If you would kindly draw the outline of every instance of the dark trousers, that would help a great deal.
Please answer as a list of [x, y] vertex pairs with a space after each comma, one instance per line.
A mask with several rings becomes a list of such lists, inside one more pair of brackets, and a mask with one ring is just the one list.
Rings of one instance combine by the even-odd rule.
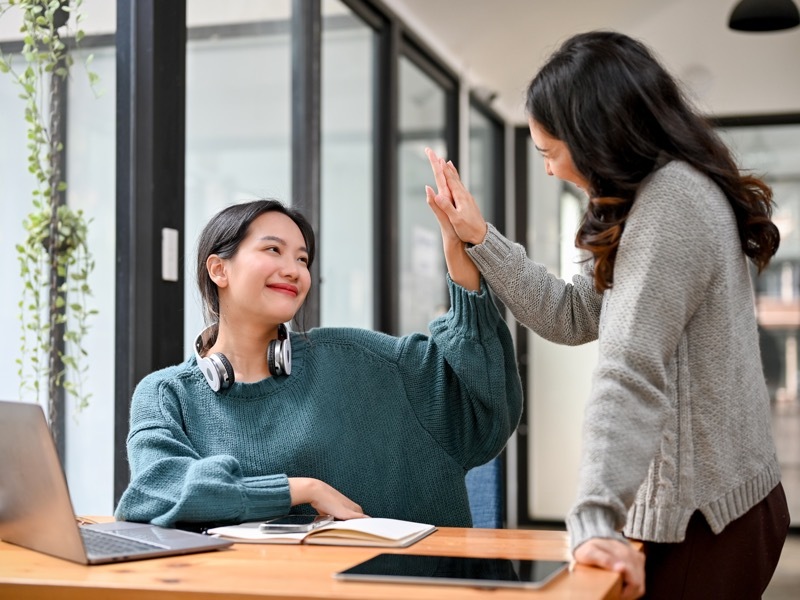
[[645, 542], [646, 566], [646, 598], [654, 600], [701, 600], [748, 600], [761, 598], [776, 568], [787, 535], [790, 520], [783, 486], [779, 483], [764, 499], [742, 516], [727, 525], [723, 531], [715, 535], [699, 510], [691, 517], [684, 542], [678, 543], [659, 543]]

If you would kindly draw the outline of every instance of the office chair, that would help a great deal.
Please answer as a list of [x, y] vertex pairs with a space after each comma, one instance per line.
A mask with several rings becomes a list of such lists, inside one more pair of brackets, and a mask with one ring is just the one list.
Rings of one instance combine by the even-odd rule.
[[503, 524], [502, 466], [500, 457], [496, 457], [485, 464], [467, 471], [466, 484], [474, 528], [502, 528]]

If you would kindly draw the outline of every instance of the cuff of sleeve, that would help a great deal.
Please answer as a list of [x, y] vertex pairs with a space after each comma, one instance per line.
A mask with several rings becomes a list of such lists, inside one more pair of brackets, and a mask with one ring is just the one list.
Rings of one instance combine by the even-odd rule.
[[466, 248], [466, 252], [482, 272], [506, 261], [512, 250], [514, 244], [501, 235], [497, 229], [490, 223], [488, 222], [487, 233], [482, 243]]
[[613, 527], [614, 517], [607, 509], [595, 506], [581, 508], [580, 512], [574, 512], [567, 516], [566, 523], [570, 539], [570, 552], [573, 553], [582, 544], [592, 538], [599, 538], [616, 539], [627, 543], [626, 538]]
[[288, 479], [287, 475], [268, 475], [270, 476], [248, 477], [244, 478], [244, 495], [243, 499], [244, 505], [242, 513], [244, 521], [255, 520], [269, 516], [288, 514], [291, 507], [291, 498]]
[[431, 333], [443, 329], [459, 332], [463, 337], [476, 338], [480, 336], [480, 324], [493, 328], [500, 317], [488, 292], [485, 283], [481, 277], [480, 290], [476, 291], [468, 290], [452, 281], [448, 273], [447, 280], [451, 303], [450, 311], [445, 315], [433, 321], [430, 325]]

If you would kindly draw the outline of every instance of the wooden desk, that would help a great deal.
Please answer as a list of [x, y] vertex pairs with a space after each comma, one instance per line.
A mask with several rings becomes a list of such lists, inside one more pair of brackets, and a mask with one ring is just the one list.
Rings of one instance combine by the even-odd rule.
[[[385, 550], [374, 548], [289, 545], [238, 544], [227, 550], [183, 556], [97, 566], [83, 566], [0, 542], [0, 598], [19, 600], [196, 600], [313, 599], [326, 598], [359, 600], [384, 599], [520, 600], [524, 598], [597, 600], [618, 598], [621, 587], [620, 576], [611, 572], [580, 566], [538, 591], [502, 589], [489, 590], [463, 587], [407, 584], [384, 584], [338, 581], [331, 575]], [[553, 531], [443, 528], [408, 548], [392, 552], [528, 559], [568, 559], [566, 533]]]

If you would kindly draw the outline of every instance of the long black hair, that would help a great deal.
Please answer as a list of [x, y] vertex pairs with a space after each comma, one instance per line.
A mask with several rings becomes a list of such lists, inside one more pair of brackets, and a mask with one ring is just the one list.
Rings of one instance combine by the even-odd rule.
[[576, 168], [589, 182], [589, 203], [576, 236], [576, 246], [591, 252], [594, 257], [595, 288], [602, 292], [613, 284], [613, 268], [620, 237], [640, 183], [663, 160], [682, 160], [711, 178], [725, 194], [735, 212], [742, 249], [762, 271], [778, 249], [780, 238], [778, 230], [771, 220], [773, 205], [771, 189], [760, 179], [740, 172], [729, 150], [706, 119], [695, 112], [675, 81], [643, 44], [625, 35], [613, 32], [596, 31], [576, 35], [567, 40], [548, 60], [529, 85], [526, 106], [529, 116], [551, 136], [564, 142], [570, 150]]
[[228, 260], [234, 256], [245, 237], [252, 222], [264, 213], [278, 212], [287, 216], [298, 226], [304, 239], [308, 254], [308, 268], [312, 266], [315, 255], [315, 236], [311, 224], [300, 212], [287, 206], [276, 200], [264, 199], [229, 206], [212, 217], [204, 228], [198, 239], [197, 260], [197, 281], [203, 305], [204, 316], [207, 324], [219, 321], [219, 295], [217, 286], [211, 279], [206, 266], [208, 257], [214, 254]]

